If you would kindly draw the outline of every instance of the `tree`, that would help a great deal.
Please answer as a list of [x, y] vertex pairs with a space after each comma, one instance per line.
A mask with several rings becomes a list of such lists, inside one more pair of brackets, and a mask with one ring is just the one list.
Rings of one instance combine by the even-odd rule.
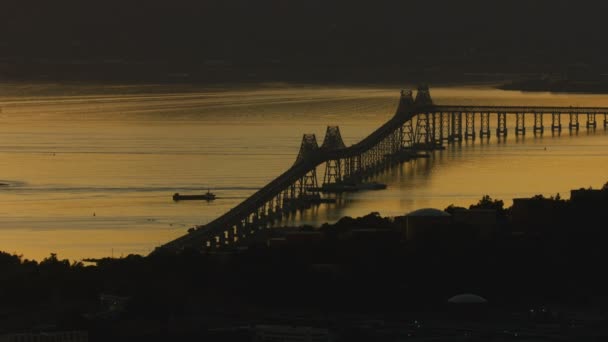
[[504, 202], [501, 200], [494, 200], [488, 195], [484, 195], [478, 202], [478, 203], [474, 205], [470, 205], [469, 209], [493, 209], [497, 211], [497, 212], [501, 212], [504, 211]]

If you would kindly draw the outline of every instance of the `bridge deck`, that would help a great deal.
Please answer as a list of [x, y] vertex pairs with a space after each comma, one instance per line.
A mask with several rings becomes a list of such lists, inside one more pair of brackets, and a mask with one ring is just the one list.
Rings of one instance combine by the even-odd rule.
[[483, 112], [512, 114], [519, 113], [553, 113], [604, 114], [608, 113], [608, 107], [555, 107], [533, 106], [477, 106], [455, 105], [436, 105], [414, 106], [410, 103], [404, 102], [403, 96], [393, 117], [361, 141], [351, 146], [335, 150], [329, 150], [319, 149], [312, 157], [297, 163], [238, 205], [221, 216], [204, 226], [199, 226], [192, 232], [167, 243], [163, 247], [180, 249], [189, 246], [194, 247], [206, 238], [223, 233], [226, 229], [238, 223], [273, 198], [311, 170], [326, 161], [340, 158], [346, 158], [359, 155], [373, 147], [417, 114], [433, 112], [470, 112], [479, 113]]
[[314, 156], [308, 160], [297, 163], [235, 207], [216, 219], [203, 226], [198, 226], [195, 231], [180, 237], [164, 245], [163, 247], [176, 248], [182, 248], [186, 246], [195, 246], [200, 239], [210, 235], [219, 234], [229, 227], [237, 223], [265, 203], [269, 201], [315, 167], [329, 160], [354, 156], [374, 146], [397, 128], [415, 115], [409, 106], [400, 102], [395, 115], [389, 120], [361, 141], [351, 146], [339, 150], [329, 151], [321, 150]]
[[455, 105], [435, 105], [427, 108], [427, 112], [470, 112], [479, 113], [483, 112], [496, 113], [505, 113], [509, 114], [522, 113], [545, 113], [549, 114], [553, 113], [568, 114], [570, 113], [585, 114], [591, 113], [596, 114], [604, 114], [608, 113], [608, 107], [562, 107], [540, 106], [477, 106]]

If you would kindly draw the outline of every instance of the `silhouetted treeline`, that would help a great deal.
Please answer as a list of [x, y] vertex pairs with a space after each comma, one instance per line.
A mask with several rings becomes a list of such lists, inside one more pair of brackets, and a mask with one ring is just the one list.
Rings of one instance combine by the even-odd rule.
[[62, 0], [52, 1], [34, 0], [26, 1], [8, 0], [0, 4], [0, 56], [11, 63], [41, 64], [53, 62], [56, 68], [68, 68], [56, 62], [109, 62], [139, 61], [156, 62], [155, 68], [172, 65], [167, 71], [194, 71], [224, 64], [245, 73], [283, 72], [288, 75], [306, 75], [297, 73], [299, 68], [311, 69], [322, 68], [319, 75], [335, 67], [390, 69], [394, 72], [419, 68], [440, 68], [445, 72], [456, 68], [461, 71], [543, 72], [562, 68], [566, 65], [581, 62], [602, 68], [606, 65], [604, 56], [608, 51], [604, 43], [606, 2], [575, 0], [498, 1], [472, 0], [465, 1], [415, 0], [370, 2], [305, 0], [288, 1], [272, 0], [214, 0], [92, 1]]
[[[3, 303], [0, 324], [11, 332], [47, 324], [66, 329], [86, 329], [98, 340], [145, 340], [150, 336], [171, 336], [169, 329], [193, 317], [200, 317], [194, 326], [182, 328], [197, 336], [205, 336], [207, 329], [222, 326], [229, 322], [233, 325], [263, 323], [265, 315], [285, 311], [376, 313], [443, 310], [447, 299], [456, 294], [472, 292], [486, 297], [493, 308], [506, 310], [552, 304], [589, 308], [600, 307], [608, 302], [605, 292], [608, 282], [602, 271], [608, 259], [608, 232], [606, 228], [608, 197], [608, 184], [601, 190], [583, 189], [573, 192], [570, 200], [539, 196], [522, 200], [509, 208], [504, 208], [504, 201], [485, 196], [469, 209], [496, 212], [498, 228], [493, 235], [479, 235], [465, 223], [452, 223], [441, 234], [425, 235], [411, 242], [403, 233], [403, 225], [396, 219], [382, 218], [377, 212], [358, 218], [345, 218], [316, 230], [305, 227], [299, 231], [290, 231], [285, 237], [253, 243], [247, 248], [208, 253], [195, 250], [186, 250], [179, 252], [159, 250], [146, 257], [134, 255], [119, 259], [107, 258], [97, 260], [95, 267], [60, 259], [54, 254], [39, 262], [0, 252], [0, 299]], [[102, 297], [108, 295], [119, 303], [104, 303]], [[451, 206], [446, 211], [455, 212], [462, 209]], [[423, 226], [433, 230], [433, 224]]]

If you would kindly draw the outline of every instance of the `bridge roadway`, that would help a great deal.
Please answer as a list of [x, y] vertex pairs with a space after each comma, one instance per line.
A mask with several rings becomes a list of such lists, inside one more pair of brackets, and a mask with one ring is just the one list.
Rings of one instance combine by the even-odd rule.
[[533, 113], [588, 114], [592, 113], [599, 114], [608, 114], [608, 108], [594, 107], [553, 107], [531, 106], [473, 106], [451, 105], [416, 105], [409, 98], [402, 96], [394, 116], [376, 130], [356, 144], [337, 150], [326, 150], [321, 148], [315, 153], [304, 160], [297, 162], [290, 168], [238, 205], [216, 219], [203, 226], [198, 226], [187, 234], [167, 243], [160, 247], [175, 250], [179, 250], [189, 247], [201, 247], [202, 241], [211, 236], [222, 234], [227, 228], [239, 223], [258, 208], [272, 199], [314, 168], [321, 164], [330, 160], [342, 159], [359, 155], [372, 148], [396, 130], [401, 128], [408, 120], [412, 120], [417, 114], [426, 113], [506, 113], [510, 114], [521, 113]]
[[459, 113], [504, 113], [511, 114], [522, 113], [531, 114], [535, 113], [550, 114], [604, 114], [608, 113], [608, 108], [604, 107], [555, 107], [533, 106], [472, 106], [450, 105], [434, 105], [427, 108], [426, 112], [441, 113], [441, 112], [446, 113], [450, 112]]
[[413, 104], [407, 102], [408, 98], [402, 97], [394, 116], [373, 132], [359, 142], [348, 147], [338, 150], [329, 150], [319, 149], [318, 153], [305, 160], [298, 162], [258, 191], [235, 207], [216, 219], [203, 226], [198, 226], [191, 232], [165, 244], [161, 248], [176, 249], [183, 249], [189, 247], [196, 247], [204, 237], [222, 233], [226, 228], [239, 222], [262, 205], [269, 201], [317, 166], [329, 160], [334, 160], [338, 158], [345, 158], [358, 155], [370, 149], [381, 141], [416, 115]]

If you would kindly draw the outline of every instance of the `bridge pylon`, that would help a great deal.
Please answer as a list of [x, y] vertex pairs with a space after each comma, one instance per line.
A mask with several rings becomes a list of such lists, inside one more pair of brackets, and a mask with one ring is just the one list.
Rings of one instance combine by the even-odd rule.
[[396, 112], [394, 116], [397, 117], [404, 117], [408, 115], [412, 110], [414, 106], [414, 99], [412, 90], [407, 89], [403, 89], [400, 93], [400, 98], [398, 106]]
[[346, 147], [341, 136], [339, 126], [327, 126], [326, 132], [323, 143], [320, 149], [329, 150], [333, 150], [342, 149]]
[[488, 112], [481, 112], [480, 115], [480, 127], [481, 125], [480, 132], [480, 138], [487, 138], [489, 139], [491, 135], [490, 124], [490, 113]]
[[423, 113], [421, 113], [417, 116], [416, 135], [415, 143], [420, 146], [423, 146], [424, 149], [429, 149], [432, 141], [432, 131], [431, 126], [430, 115], [427, 111]]
[[525, 122], [525, 112], [519, 112], [521, 113], [516, 113], [516, 121], [515, 134], [518, 135], [525, 135], [526, 131]]
[[299, 180], [299, 184], [298, 193], [297, 197], [300, 197], [312, 194], [318, 194], [318, 184], [316, 170], [316, 166], [309, 171]]
[[552, 115], [552, 123], [551, 127], [552, 131], [554, 131], [561, 132], [562, 128], [561, 121], [561, 114], [559, 113], [553, 112]]
[[543, 117], [543, 113], [534, 112], [534, 123], [533, 130], [534, 134], [540, 133], [541, 135], [544, 131]]
[[317, 143], [315, 134], [304, 134], [302, 140], [301, 145], [295, 164], [307, 160], [319, 153], [319, 147]]
[[569, 129], [570, 131], [574, 130], [578, 131], [579, 129], [579, 120], [578, 113], [571, 113], [573, 112], [569, 113]]
[[439, 140], [442, 144], [447, 141], [449, 141], [450, 133], [450, 114], [448, 113], [440, 112], [439, 115]]
[[504, 112], [498, 112], [497, 115], [497, 124], [496, 133], [497, 137], [506, 137], [507, 135], [507, 128], [506, 113]]
[[[343, 149], [346, 147], [344, 143], [340, 133], [339, 126], [327, 126], [325, 137], [320, 150], [327, 151], [333, 151]], [[326, 161], [325, 173], [324, 174], [323, 184], [335, 183], [342, 181], [343, 176], [342, 171], [342, 163], [339, 157], [335, 159], [331, 159]]]
[[465, 115], [465, 140], [466, 140], [470, 139], [475, 140], [476, 136], [475, 131], [475, 113], [473, 112], [466, 112]]
[[326, 164], [323, 182], [323, 184], [337, 183], [341, 182], [343, 178], [342, 175], [342, 168], [340, 159], [334, 160], [327, 160]]
[[431, 97], [430, 92], [428, 85], [419, 85], [418, 89], [414, 103], [416, 107], [425, 107], [432, 106], [433, 102]]
[[591, 128], [595, 129], [597, 126], [596, 118], [596, 114], [594, 113], [587, 113], [587, 119], [586, 126], [588, 129]]
[[462, 141], [462, 112], [453, 112], [449, 115], [451, 115], [451, 122], [450, 126], [451, 130], [449, 138], [449, 141]]

